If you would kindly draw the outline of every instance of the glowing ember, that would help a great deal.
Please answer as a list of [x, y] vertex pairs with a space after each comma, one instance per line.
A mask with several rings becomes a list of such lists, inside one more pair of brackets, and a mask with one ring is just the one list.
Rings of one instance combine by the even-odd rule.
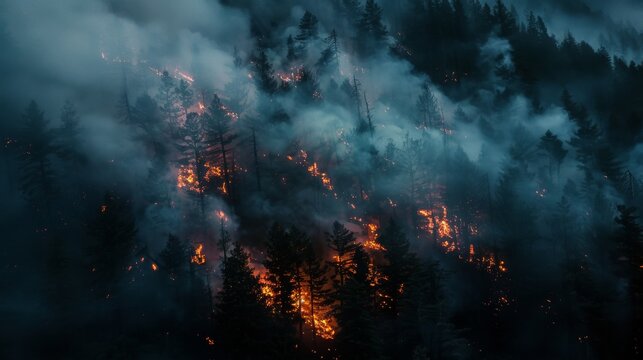
[[368, 234], [367, 240], [363, 243], [364, 247], [371, 250], [384, 251], [386, 250], [377, 240], [379, 236], [378, 232], [379, 226], [374, 223], [368, 223], [366, 227]]
[[312, 176], [320, 178], [323, 186], [328, 190], [331, 191], [334, 189], [330, 178], [326, 173], [320, 171], [316, 162], [313, 163], [313, 164], [309, 166], [307, 170]]
[[177, 179], [177, 188], [182, 189], [199, 193], [203, 191], [202, 185], [199, 183], [196, 172], [194, 166], [187, 166], [181, 165], [178, 170]]
[[239, 114], [227, 108], [225, 105], [221, 104], [221, 110], [223, 110], [227, 117], [228, 116], [231, 120], [235, 121], [239, 119]]
[[194, 82], [194, 77], [191, 75], [185, 72], [180, 70], [181, 69], [176, 68], [174, 72], [176, 78], [179, 78], [184, 80], [191, 84]]
[[447, 219], [447, 210], [446, 206], [441, 207], [443, 211], [443, 215], [441, 219], [438, 223], [438, 232], [440, 237], [442, 238], [446, 237], [451, 238], [452, 236], [452, 228], [449, 223]]
[[206, 257], [204, 253], [203, 255], [203, 244], [198, 244], [197, 248], [195, 250], [195, 254], [191, 257], [191, 262], [197, 265], [203, 265], [206, 261]]
[[[425, 224], [421, 227], [437, 239], [439, 245], [446, 254], [451, 253], [456, 254], [458, 258], [481, 268], [490, 273], [497, 274], [507, 272], [507, 268], [504, 261], [498, 260], [494, 254], [479, 248], [475, 248], [474, 244], [469, 244], [468, 248], [463, 246], [457, 240], [463, 231], [451, 223], [448, 217], [448, 211], [446, 206], [439, 206], [437, 210], [423, 209], [418, 210], [417, 214], [425, 220]], [[479, 235], [478, 227], [474, 224], [469, 224], [467, 227], [469, 235], [474, 237]], [[457, 223], [457, 217], [453, 217], [454, 222]]]
[[210, 338], [212, 337], [206, 336], [205, 338], [206, 342], [209, 346], [213, 346], [215, 344], [214, 339]]
[[301, 80], [303, 76], [303, 66], [299, 65], [301, 66], [294, 66], [289, 69], [291, 71], [281, 72], [277, 72], [277, 77], [282, 81], [287, 83], [291, 83], [291, 82], [295, 83], [301, 81]]
[[299, 297], [295, 291], [292, 296], [293, 304], [297, 309], [301, 303], [301, 314], [305, 324], [312, 329], [313, 327], [317, 336], [329, 340], [334, 338], [336, 330], [336, 322], [334, 318], [326, 313], [328, 312], [318, 308], [315, 311], [314, 316], [311, 312], [310, 305], [310, 293], [304, 286], [301, 290], [301, 294]]
[[151, 265], [151, 269], [154, 271], [157, 271], [158, 269], [158, 267], [156, 263], [152, 263]]
[[204, 166], [206, 170], [204, 177], [205, 181], [209, 181], [213, 178], [220, 178], [223, 176], [223, 172], [221, 168], [221, 167], [214, 165], [209, 162], [205, 162]]
[[[291, 296], [292, 304], [295, 309], [301, 308], [301, 316], [307, 328], [312, 330], [314, 327], [316, 336], [329, 340], [334, 338], [337, 326], [336, 321], [329, 313], [326, 309], [320, 308], [316, 306], [313, 317], [310, 304], [310, 292], [304, 285], [302, 288], [293, 292]], [[267, 274], [259, 268], [254, 268], [255, 273], [259, 273], [258, 278], [262, 293], [268, 306], [273, 307], [275, 295], [267, 278]]]

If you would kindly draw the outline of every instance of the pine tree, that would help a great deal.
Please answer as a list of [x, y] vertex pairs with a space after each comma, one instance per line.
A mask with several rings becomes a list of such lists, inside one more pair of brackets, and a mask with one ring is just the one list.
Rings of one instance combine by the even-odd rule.
[[495, 19], [496, 23], [500, 25], [500, 35], [504, 37], [509, 37], [513, 35], [517, 32], [517, 26], [516, 19], [511, 10], [510, 12], [501, 0], [496, 0], [493, 10], [493, 15]]
[[337, 36], [335, 29], [333, 29], [329, 35], [323, 40], [326, 46], [322, 52], [321, 55], [316, 64], [318, 72], [322, 73], [328, 71], [332, 75], [339, 75], [340, 71], [339, 66], [339, 50]]
[[298, 32], [295, 38], [298, 44], [297, 49], [298, 57], [306, 57], [306, 50], [308, 43], [312, 40], [316, 39], [318, 35], [318, 21], [315, 15], [306, 10], [300, 21], [298, 27]]
[[163, 270], [168, 274], [170, 279], [175, 281], [184, 278], [187, 273], [189, 262], [189, 254], [187, 248], [180, 239], [176, 236], [169, 234], [165, 248], [160, 252], [159, 257]]
[[361, 13], [361, 7], [360, 0], [342, 0], [342, 13], [351, 25], [358, 27], [359, 25]]
[[308, 243], [304, 251], [303, 269], [303, 285], [305, 290], [303, 293], [307, 295], [304, 306], [308, 307], [305, 312], [309, 315], [312, 331], [312, 340], [314, 344], [318, 336], [318, 328], [321, 326], [317, 322], [319, 318], [324, 318], [324, 315], [328, 312], [327, 307], [329, 292], [328, 288], [326, 287], [328, 280], [326, 275], [327, 271], [326, 265], [320, 255], [315, 249], [312, 243], [308, 239]]
[[622, 273], [628, 277], [630, 281], [630, 287], [629, 291], [639, 297], [641, 296], [642, 277], [640, 265], [643, 264], [643, 228], [637, 221], [636, 212], [636, 208], [623, 205], [617, 205], [618, 215], [614, 220], [620, 227], [616, 239], [616, 247], [617, 259]]
[[353, 253], [352, 262], [354, 266], [354, 271], [346, 283], [345, 290], [344, 305], [340, 312], [336, 315], [339, 327], [336, 339], [339, 352], [343, 357], [353, 359], [372, 359], [377, 353], [377, 346], [374, 317], [374, 295], [372, 290], [369, 266], [370, 259], [361, 245], [357, 245]]
[[554, 134], [548, 129], [545, 134], [540, 138], [540, 142], [539, 147], [547, 156], [548, 160], [548, 164], [549, 178], [552, 179], [553, 168], [555, 164], [556, 167], [556, 171], [558, 178], [560, 174], [560, 167], [563, 161], [567, 154], [567, 150], [564, 149], [562, 141]]
[[196, 113], [189, 113], [184, 125], [180, 130], [180, 135], [176, 145], [180, 153], [179, 164], [187, 171], [192, 172], [194, 179], [188, 184], [179, 184], [179, 186], [187, 186], [189, 191], [198, 197], [200, 211], [203, 218], [205, 211], [205, 192], [207, 188], [206, 170], [206, 162], [211, 153], [210, 143], [204, 128], [203, 119]]
[[266, 53], [262, 50], [254, 60], [254, 69], [257, 75], [256, 78], [258, 88], [270, 96], [274, 94], [277, 90], [278, 86], [273, 74], [273, 70], [272, 66], [267, 57]]
[[63, 106], [60, 117], [61, 121], [61, 126], [57, 129], [58, 155], [63, 159], [69, 160], [77, 163], [85, 162], [85, 156], [79, 152], [78, 148], [80, 140], [80, 134], [79, 119], [74, 105], [68, 99]]
[[177, 101], [180, 105], [183, 118], [186, 119], [189, 111], [190, 106], [193, 104], [193, 99], [194, 95], [189, 83], [185, 80], [181, 79], [178, 85], [174, 90], [176, 97]]
[[574, 102], [571, 95], [567, 89], [564, 89], [561, 97], [561, 101], [565, 110], [568, 114], [569, 118], [575, 122], [578, 127], [587, 127], [588, 115], [586, 108], [580, 104]]
[[414, 261], [409, 253], [409, 242], [402, 230], [392, 219], [387, 227], [383, 231], [379, 239], [381, 244], [386, 250], [384, 253], [384, 261], [380, 268], [381, 273], [384, 280], [380, 286], [378, 291], [382, 294], [380, 306], [386, 312], [392, 314], [396, 314], [398, 310], [398, 304], [405, 287], [410, 274], [409, 266]]
[[386, 26], [382, 22], [382, 8], [373, 0], [367, 0], [362, 13], [360, 23], [360, 31], [376, 43], [382, 41], [387, 34]]
[[99, 297], [109, 297], [118, 291], [119, 283], [126, 275], [128, 265], [132, 264], [135, 252], [137, 229], [129, 201], [121, 198], [116, 195], [107, 193], [88, 224], [88, 232], [90, 239], [87, 257], [91, 271], [92, 285], [92, 291]]
[[55, 192], [55, 175], [52, 164], [52, 159], [58, 150], [53, 132], [48, 126], [48, 122], [45, 118], [43, 113], [35, 102], [31, 101], [23, 116], [23, 127], [21, 132], [19, 149], [20, 151], [21, 189], [28, 201], [34, 206], [36, 211], [43, 214], [43, 219], [45, 224], [52, 220], [52, 203]]
[[440, 112], [438, 102], [434, 94], [430, 89], [428, 82], [424, 82], [422, 86], [422, 91], [417, 100], [416, 105], [420, 115], [418, 126], [424, 129], [429, 128], [437, 128], [440, 124]]
[[232, 150], [232, 144], [236, 137], [232, 132], [230, 127], [233, 120], [230, 115], [226, 112], [225, 108], [218, 96], [215, 94], [204, 115], [206, 120], [205, 126], [209, 143], [213, 148], [212, 155], [216, 157], [217, 163], [221, 164], [224, 181], [223, 188], [223, 192], [227, 194], [233, 194], [231, 183], [231, 178], [234, 171], [229, 164], [229, 157]]
[[352, 260], [353, 254], [357, 245], [356, 244], [355, 235], [339, 222], [335, 221], [333, 224], [333, 229], [332, 234], [329, 234], [327, 238], [328, 244], [330, 248], [334, 253], [331, 263], [335, 272], [334, 278], [335, 284], [335, 292], [341, 296], [340, 294], [353, 265]]
[[161, 78], [161, 84], [157, 96], [157, 100], [159, 104], [159, 109], [162, 115], [163, 120], [168, 124], [171, 132], [173, 133], [178, 130], [179, 122], [178, 118], [181, 111], [178, 106], [179, 100], [176, 91], [174, 80], [170, 75], [168, 71], [163, 71]]
[[321, 94], [317, 80], [309, 70], [303, 67], [300, 73], [300, 79], [298, 82], [295, 90], [296, 90], [297, 97], [301, 103], [308, 103], [317, 101], [321, 100], [322, 95]]
[[296, 270], [293, 244], [292, 239], [284, 228], [278, 223], [274, 223], [268, 234], [265, 253], [266, 257], [264, 264], [267, 270], [267, 279], [274, 294], [273, 306], [278, 316], [284, 319], [292, 319], [295, 311], [293, 304], [292, 298], [295, 291], [295, 274]]
[[216, 297], [215, 322], [215, 330], [217, 335], [215, 340], [231, 358], [241, 359], [264, 358], [271, 358], [271, 341], [274, 337], [271, 333], [272, 323], [258, 279], [253, 273], [249, 263], [249, 255], [237, 243], [226, 262], [221, 266], [222, 282], [221, 288]]

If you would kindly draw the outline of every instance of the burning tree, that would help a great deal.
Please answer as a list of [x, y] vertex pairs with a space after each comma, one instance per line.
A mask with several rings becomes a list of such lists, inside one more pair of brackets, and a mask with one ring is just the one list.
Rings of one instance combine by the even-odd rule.
[[187, 189], [198, 197], [201, 215], [203, 218], [205, 211], [205, 202], [204, 204], [206, 186], [207, 182], [206, 177], [207, 172], [206, 163], [207, 159], [212, 151], [205, 130], [202, 118], [198, 114], [193, 112], [188, 114], [185, 124], [180, 130], [180, 138], [176, 145], [181, 155], [179, 162], [180, 166], [178, 172], [177, 183], [177, 187]]
[[312, 336], [314, 345], [318, 336], [324, 339], [332, 339], [336, 331], [334, 324], [334, 320], [329, 315], [328, 302], [329, 290], [327, 286], [328, 281], [327, 276], [327, 267], [323, 259], [314, 248], [313, 244], [310, 240], [305, 250], [303, 266], [304, 279], [303, 284], [303, 290], [299, 295], [299, 303], [301, 304], [300, 315], [308, 326], [312, 329]]
[[229, 154], [232, 149], [232, 144], [236, 137], [231, 130], [231, 123], [237, 119], [237, 115], [227, 110], [217, 95], [215, 94], [205, 114], [205, 127], [209, 149], [217, 164], [220, 164], [223, 176], [223, 184], [221, 189], [224, 194], [230, 194], [232, 190], [231, 185], [232, 169], [229, 165]]
[[292, 319], [295, 312], [295, 306], [293, 305], [292, 298], [295, 291], [296, 256], [292, 236], [278, 223], [274, 223], [268, 234], [268, 238], [266, 244], [266, 257], [264, 264], [267, 270], [267, 274], [266, 279], [273, 295], [271, 302], [276, 314], [283, 319]]

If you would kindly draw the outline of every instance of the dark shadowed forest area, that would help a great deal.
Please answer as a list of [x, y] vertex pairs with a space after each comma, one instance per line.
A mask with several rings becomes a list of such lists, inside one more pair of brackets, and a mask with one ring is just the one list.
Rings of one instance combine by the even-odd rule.
[[0, 359], [374, 359], [450, 360], [461, 359], [641, 359], [643, 350], [643, 1], [629, 0], [0, 0]]

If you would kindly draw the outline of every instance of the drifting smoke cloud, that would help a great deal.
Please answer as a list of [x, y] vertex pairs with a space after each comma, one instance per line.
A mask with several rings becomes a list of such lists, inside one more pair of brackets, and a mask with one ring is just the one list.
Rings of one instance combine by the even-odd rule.
[[[134, 131], [118, 119], [116, 105], [125, 86], [131, 94], [131, 101], [144, 94], [155, 96], [160, 82], [156, 72], [166, 69], [177, 78], [189, 76], [197, 99], [216, 92], [226, 100], [225, 85], [236, 79], [246, 79], [250, 105], [238, 120], [244, 133], [248, 130], [247, 122], [265, 115], [259, 105], [263, 100], [281, 106], [288, 120], [264, 125], [258, 129], [258, 150], [265, 181], [287, 185], [287, 192], [277, 200], [257, 191], [243, 200], [243, 216], [264, 222], [255, 229], [243, 228], [241, 217], [218, 196], [207, 196], [204, 206], [209, 235], [219, 230], [220, 222], [217, 211], [225, 212], [225, 229], [245, 244], [259, 245], [267, 223], [276, 220], [301, 227], [317, 236], [335, 220], [348, 221], [356, 199], [342, 197], [336, 180], [347, 188], [358, 174], [367, 174], [375, 185], [396, 200], [409, 198], [407, 174], [378, 174], [374, 154], [385, 154], [390, 143], [400, 151], [411, 140], [421, 141], [421, 159], [464, 153], [466, 159], [488, 170], [489, 189], [497, 184], [511, 147], [521, 141], [535, 148], [540, 137], [549, 129], [566, 141], [575, 129], [563, 110], [554, 104], [536, 111], [526, 96], [516, 89], [514, 80], [503, 77], [498, 69], [511, 73], [514, 69], [511, 44], [506, 40], [491, 35], [480, 48], [479, 67], [482, 73], [471, 96], [447, 95], [439, 90], [440, 80], [416, 73], [409, 62], [394, 56], [385, 48], [366, 59], [350, 56], [352, 43], [345, 24], [339, 21], [331, 2], [308, 0], [279, 2], [279, 7], [268, 1], [230, 1], [234, 6], [222, 5], [219, 1], [125, 0], [26, 0], [0, 2], [0, 47], [7, 50], [0, 57], [0, 106], [6, 109], [0, 130], [10, 132], [19, 126], [20, 114], [30, 99], [38, 100], [47, 118], [57, 125], [60, 106], [67, 98], [76, 104], [80, 117], [83, 153], [92, 154], [87, 172], [73, 181], [86, 190], [117, 188], [132, 195], [140, 237], [154, 254], [160, 251], [169, 233], [189, 233], [196, 222], [177, 208], [194, 206], [194, 198], [180, 192], [168, 204], [148, 203], [144, 189], [162, 190], [176, 187], [176, 169], [170, 165], [153, 185], [148, 181], [156, 160], [149, 154]], [[269, 46], [268, 55], [277, 73], [291, 71], [285, 59], [287, 37], [296, 35], [296, 24], [307, 9], [319, 18], [319, 38], [309, 43], [309, 50], [300, 65], [313, 70], [327, 33], [336, 28], [340, 38], [340, 76], [317, 76], [322, 102], [303, 102], [291, 93], [268, 96], [259, 93], [248, 76], [253, 64], [237, 69], [234, 64], [233, 49], [237, 48], [244, 59], [254, 54], [257, 43], [251, 31]], [[548, 2], [541, 7], [559, 40], [567, 29], [591, 43], [601, 45], [601, 36], [612, 31], [606, 16], [603, 28], [589, 29], [583, 19], [569, 23], [568, 14]], [[416, 102], [427, 80], [450, 132], [448, 142], [440, 129], [420, 130], [417, 125], [418, 113]], [[348, 98], [341, 85], [354, 78], [360, 82], [374, 126], [373, 136], [356, 136], [357, 118], [355, 107], [336, 99]], [[279, 179], [270, 172], [271, 156], [294, 156], [292, 175]], [[642, 11], [631, 2], [623, 1], [614, 7], [602, 7], [598, 0], [590, 5], [613, 17]], [[526, 204], [533, 208], [544, 208], [540, 195], [534, 195], [534, 182], [526, 181], [516, 187], [529, 196]], [[615, 44], [612, 50], [640, 59], [640, 48]], [[640, 145], [627, 155], [630, 168], [642, 167]], [[382, 2], [391, 19], [406, 9], [396, 2]], [[560, 175], [564, 178], [579, 172], [568, 157]], [[241, 152], [250, 152], [249, 134], [243, 133], [237, 142]], [[13, 208], [25, 208], [18, 194], [4, 194]], [[14, 307], [27, 297], [20, 290], [5, 301]], [[9, 174], [1, 179], [3, 188], [18, 179]], [[394, 201], [389, 199], [392, 216], [409, 217], [396, 212]], [[14, 221], [18, 216], [3, 210], [6, 220]], [[605, 193], [612, 203], [619, 201], [617, 194]], [[468, 291], [456, 286], [449, 291], [460, 294]], [[26, 304], [18, 313], [34, 312]], [[329, 183], [324, 183], [321, 174], [330, 175]], [[366, 117], [363, 98], [360, 117]], [[195, 237], [192, 242], [203, 242], [209, 239]], [[559, 190], [550, 199], [561, 199]], [[525, 9], [535, 4], [524, 0]], [[19, 230], [5, 232], [11, 237]], [[498, 103], [499, 94], [508, 94]], [[460, 111], [467, 120], [458, 119]]]

